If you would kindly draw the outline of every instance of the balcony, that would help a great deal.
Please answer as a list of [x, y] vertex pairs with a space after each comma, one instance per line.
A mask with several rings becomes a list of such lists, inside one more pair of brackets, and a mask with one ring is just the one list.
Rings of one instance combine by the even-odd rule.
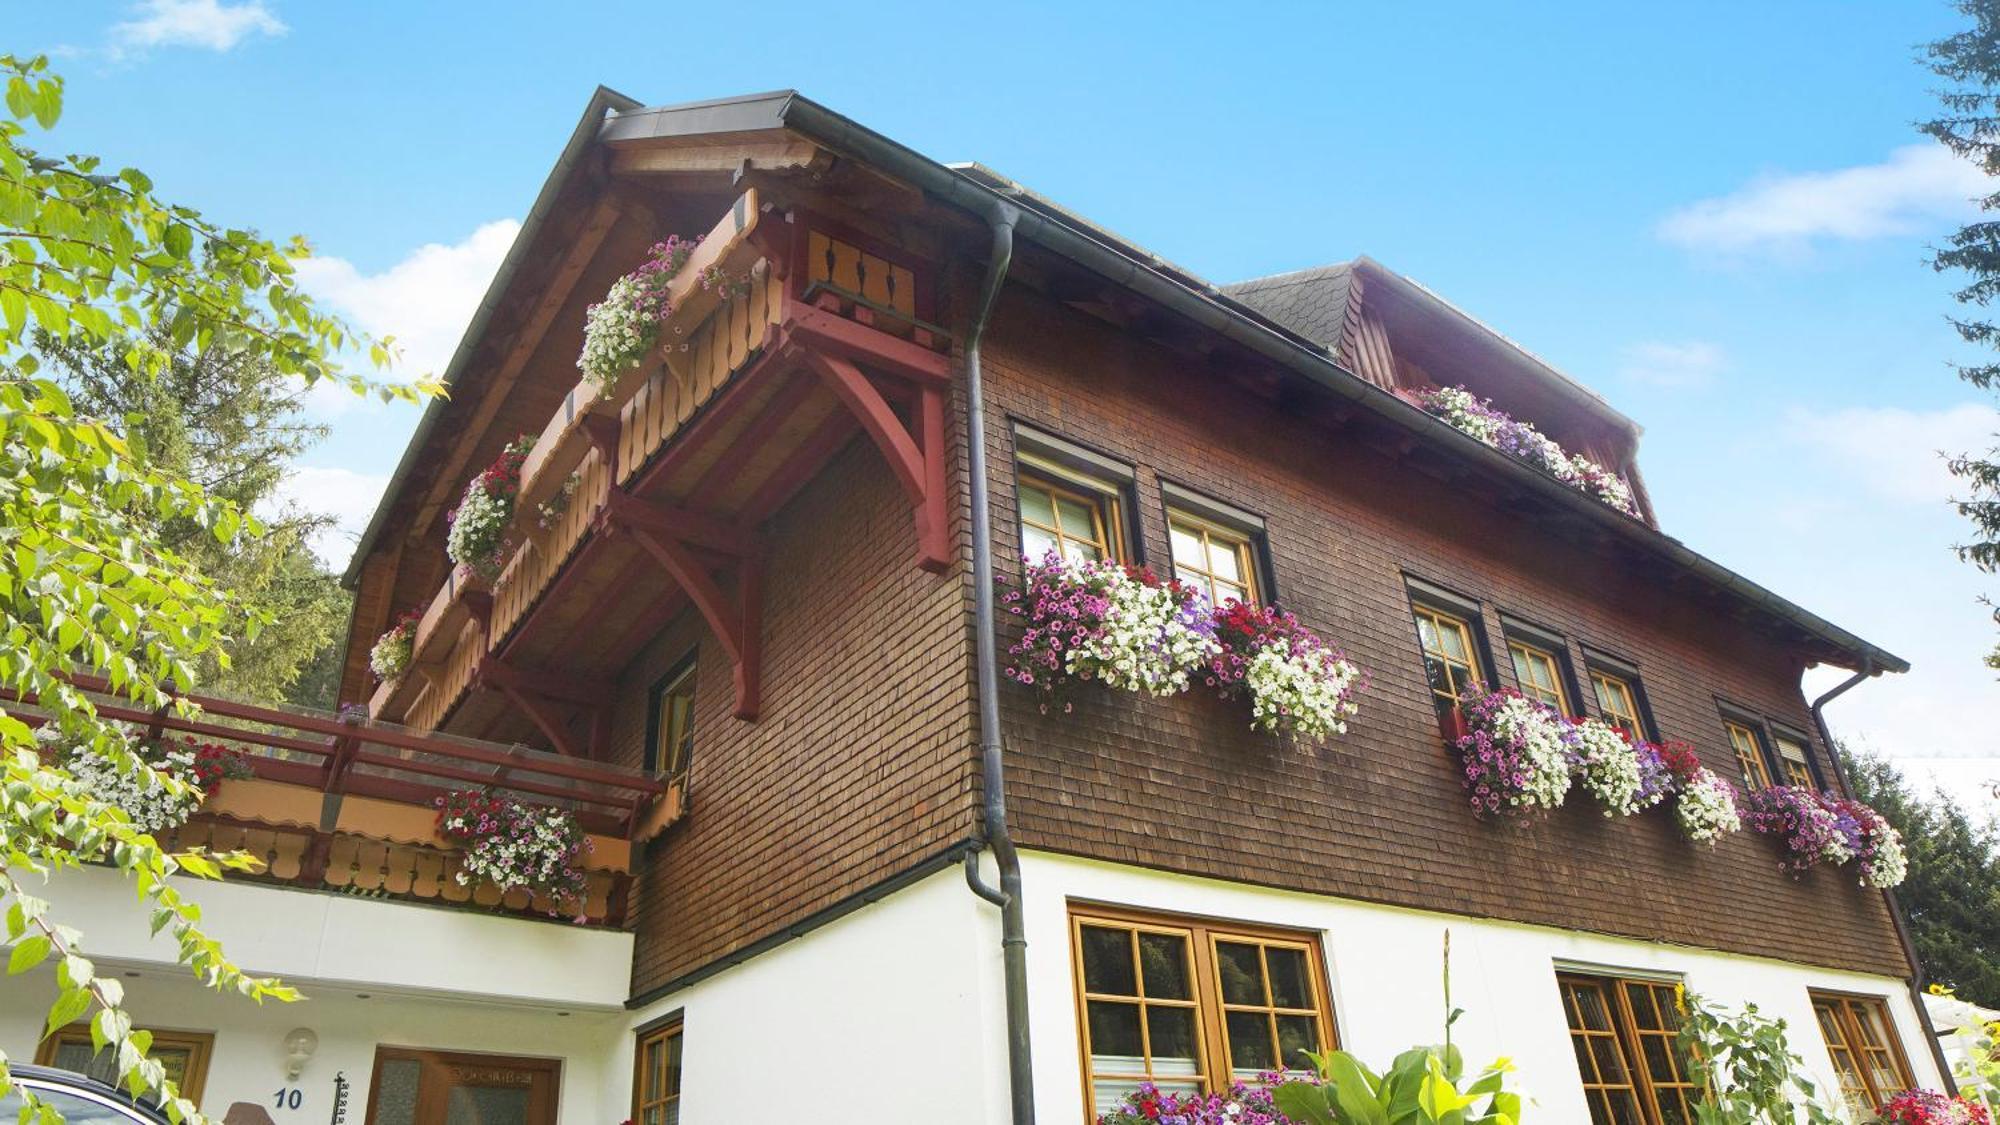
[[434, 902], [529, 916], [551, 917], [558, 905], [476, 879], [460, 884], [461, 852], [436, 833], [436, 801], [450, 791], [469, 789], [570, 810], [589, 838], [585, 902], [560, 913], [564, 919], [611, 926], [622, 925], [630, 881], [632, 850], [677, 818], [685, 801], [677, 786], [634, 770], [381, 723], [203, 697], [188, 697], [201, 708], [193, 715], [136, 710], [122, 700], [102, 694], [103, 682], [79, 679], [104, 717], [132, 724], [151, 738], [191, 737], [237, 750], [252, 776], [224, 779], [189, 821], [160, 840], [169, 849], [247, 850], [264, 863], [261, 873], [231, 878], [394, 899]]
[[[948, 560], [944, 442], [949, 336], [932, 325], [930, 282], [925, 264], [807, 211], [782, 211], [750, 188], [734, 201], [675, 281], [674, 316], [662, 336], [676, 344], [606, 392], [579, 382], [547, 421], [524, 464], [511, 552], [492, 585], [455, 573], [433, 593], [416, 626], [410, 672], [377, 688], [367, 707], [372, 720], [481, 736], [535, 740], [574, 760], [602, 757], [609, 730], [608, 684], [646, 641], [689, 608], [700, 614], [733, 665], [736, 716], [754, 720], [760, 706], [760, 620], [765, 544], [758, 527], [857, 435], [865, 435], [888, 463], [911, 503], [919, 566], [942, 571]], [[574, 477], [575, 485], [561, 514], [541, 527], [532, 514]], [[695, 279], [710, 266], [747, 283], [726, 294], [703, 289]]]

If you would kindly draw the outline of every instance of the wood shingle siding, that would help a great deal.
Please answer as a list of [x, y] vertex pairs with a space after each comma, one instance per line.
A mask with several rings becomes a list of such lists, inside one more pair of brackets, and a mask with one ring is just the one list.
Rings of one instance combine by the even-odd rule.
[[[1850, 872], [1826, 869], [1797, 882], [1779, 872], [1772, 842], [1745, 831], [1709, 848], [1684, 841], [1666, 809], [1609, 821], [1582, 796], [1548, 820], [1522, 825], [1481, 822], [1471, 814], [1433, 712], [1412, 625], [1406, 573], [1480, 598], [1486, 636], [1502, 637], [1501, 610], [1563, 633], [1572, 665], [1583, 667], [1583, 644], [1636, 662], [1662, 736], [1692, 740], [1710, 766], [1733, 779], [1737, 771], [1714, 699], [1720, 693], [1800, 730], [1809, 726], [1795, 654], [1734, 618], [1714, 613], [1656, 576], [1558, 537], [1343, 434], [1249, 399], [1182, 359], [1034, 296], [1011, 290], [995, 317], [987, 368], [997, 558], [1003, 573], [1017, 573], [1008, 418], [1017, 419], [1137, 466], [1137, 533], [1150, 560], [1166, 558], [1167, 532], [1158, 490], [1161, 477], [1264, 515], [1281, 603], [1345, 649], [1373, 678], [1350, 734], [1326, 747], [1300, 750], [1249, 730], [1247, 708], [1196, 694], [1163, 700], [1084, 689], [1073, 714], [1041, 717], [1027, 689], [1004, 686], [1012, 818], [1021, 845], [1194, 874], [1407, 906], [1676, 942], [1860, 971], [1907, 975], [1881, 893], [1856, 887]], [[1015, 633], [1003, 617], [1002, 645]]]

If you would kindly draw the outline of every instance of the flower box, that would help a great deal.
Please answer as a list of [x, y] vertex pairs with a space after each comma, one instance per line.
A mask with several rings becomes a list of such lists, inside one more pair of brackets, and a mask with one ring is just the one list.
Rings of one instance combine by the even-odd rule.
[[1463, 711], [1460, 707], [1455, 706], [1439, 716], [1440, 731], [1447, 748], [1455, 748], [1461, 739], [1466, 737], [1471, 733], [1469, 724]]

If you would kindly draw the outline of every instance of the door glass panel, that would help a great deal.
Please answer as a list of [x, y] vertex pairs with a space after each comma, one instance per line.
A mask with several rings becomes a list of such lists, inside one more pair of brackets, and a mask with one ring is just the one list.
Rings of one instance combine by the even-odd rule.
[[418, 1096], [423, 1065], [416, 1059], [386, 1059], [381, 1063], [377, 1080], [371, 1096], [374, 1104], [376, 1125], [415, 1125]]
[[461, 1085], [451, 1088], [447, 1097], [446, 1125], [528, 1125], [530, 1091], [524, 1087], [470, 1086]]

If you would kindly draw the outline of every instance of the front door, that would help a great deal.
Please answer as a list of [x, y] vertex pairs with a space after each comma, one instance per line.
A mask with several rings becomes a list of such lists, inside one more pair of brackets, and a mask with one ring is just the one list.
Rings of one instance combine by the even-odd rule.
[[378, 1047], [370, 1093], [367, 1125], [555, 1125], [560, 1063], [548, 1060], [385, 1047]]

